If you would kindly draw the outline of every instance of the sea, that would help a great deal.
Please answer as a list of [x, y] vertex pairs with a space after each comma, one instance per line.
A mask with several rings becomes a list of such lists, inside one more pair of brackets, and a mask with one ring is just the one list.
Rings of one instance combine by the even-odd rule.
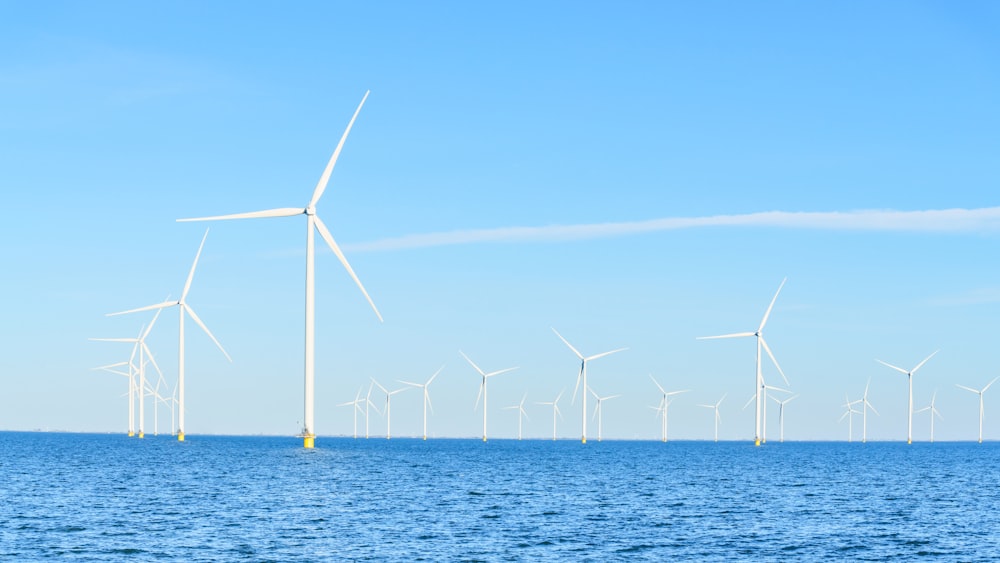
[[900, 443], [770, 442], [759, 447], [743, 442], [702, 442], [527, 440], [317, 438], [317, 448], [305, 451], [297, 437], [188, 436], [183, 444], [165, 435], [140, 439], [110, 434], [0, 432], [0, 561], [779, 561], [1000, 561], [1000, 443]]

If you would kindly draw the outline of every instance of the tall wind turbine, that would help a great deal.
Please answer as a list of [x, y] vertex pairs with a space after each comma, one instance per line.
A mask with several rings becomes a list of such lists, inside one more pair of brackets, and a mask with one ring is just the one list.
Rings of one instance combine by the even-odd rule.
[[650, 378], [662, 394], [657, 410], [657, 414], [661, 417], [661, 441], [666, 443], [668, 434], [668, 406], [671, 401], [671, 396], [687, 392], [690, 390], [682, 390], [667, 392], [650, 373]]
[[1000, 377], [995, 378], [982, 389], [978, 390], [965, 386], [956, 384], [956, 386], [962, 389], [978, 394], [979, 398], [979, 435], [978, 442], [982, 444], [982, 433], [984, 413], [984, 405], [983, 396], [987, 389], [1000, 378]]
[[718, 426], [721, 420], [719, 408], [724, 399], [725, 399], [726, 395], [724, 394], [717, 403], [713, 405], [705, 404], [700, 404], [697, 406], [713, 409], [714, 411], [714, 426], [715, 430], [714, 437], [714, 441], [718, 443]]
[[554, 400], [550, 402], [542, 402], [536, 403], [542, 405], [551, 405], [553, 408], [553, 441], [557, 440], [556, 429], [556, 416], [562, 417], [561, 413], [558, 406], [558, 402], [565, 391], [561, 391]]
[[357, 420], [359, 412], [363, 412], [360, 405], [362, 401], [361, 396], [361, 390], [360, 387], [353, 401], [337, 404], [336, 406], [340, 407], [351, 406], [353, 412], [354, 432], [353, 436], [356, 440], [358, 436], [358, 425]]
[[932, 444], [934, 441], [934, 417], [936, 416], [943, 419], [939, 412], [934, 405], [936, 397], [936, 389], [934, 393], [933, 393], [931, 402], [929, 406], [920, 409], [914, 412], [919, 413], [925, 411], [930, 411], [930, 440]]
[[870, 408], [877, 416], [879, 414], [875, 408], [870, 402], [868, 398], [868, 394], [871, 378], [869, 378], [861, 403], [863, 414], [863, 435], [862, 442], [866, 444], [867, 430], [867, 412]]
[[794, 395], [786, 399], [781, 400], [776, 397], [772, 395], [770, 398], [779, 404], [779, 422], [780, 438], [780, 442], [783, 443], [783, 410], [785, 405], [794, 399], [799, 395]]
[[781, 283], [765, 313], [757, 330], [753, 332], [745, 332], [705, 337], [698, 337], [698, 339], [720, 339], [725, 338], [756, 337], [756, 370], [754, 400], [756, 406], [754, 440], [756, 445], [760, 445], [762, 438], [762, 402], [763, 380], [761, 366], [761, 347], [763, 347], [787, 385], [788, 381], [765, 340], [762, 333], [777, 298], [787, 279], [786, 277]]
[[524, 408], [524, 403], [526, 399], [526, 394], [525, 394], [519, 404], [511, 406], [505, 407], [504, 406], [504, 410], [518, 409], [518, 440], [520, 441], [522, 438], [522, 424], [523, 418], [527, 418], [527, 414]]
[[[146, 387], [145, 371], [146, 355], [161, 377], [162, 373], [145, 341], [159, 316], [161, 310], [157, 310], [151, 322], [144, 330], [140, 330], [139, 336], [135, 338], [92, 338], [88, 340], [111, 342], [125, 342], [133, 344], [133, 357], [138, 351], [138, 381], [132, 387], [132, 393], [138, 395], [139, 406], [138, 413], [138, 438], [144, 438], [144, 391]], [[134, 400], [130, 396], [130, 401]]]
[[423, 384], [405, 381], [400, 381], [401, 383], [423, 389], [423, 440], [427, 440], [427, 410], [429, 406], [433, 412], [431, 401], [429, 394], [428, 388], [431, 383], [443, 369], [443, 365]]
[[602, 442], [602, 425], [603, 411], [602, 406], [604, 401], [620, 397], [620, 395], [614, 395], [602, 397], [597, 394], [592, 388], [588, 388], [591, 393], [595, 397], [596, 403], [593, 416], [597, 418], [598, 422], [598, 442]]
[[587, 409], [587, 391], [588, 387], [587, 380], [587, 362], [622, 351], [627, 350], [627, 348], [621, 348], [586, 357], [584, 356], [553, 328], [553, 332], [560, 338], [581, 361], [580, 370], [571, 401], [575, 401], [576, 394], [582, 381], [584, 390], [582, 394], [582, 443], [586, 443], [587, 429], [587, 421], [586, 417]]
[[518, 367], [508, 368], [488, 373], [485, 372], [461, 351], [459, 352], [466, 360], [482, 377], [481, 383], [474, 408], [478, 407], [479, 399], [482, 398], [483, 402], [483, 442], [487, 441], [487, 382], [488, 378], [518, 369]]
[[232, 359], [187, 302], [187, 296], [191, 286], [196, 268], [208, 233], [207, 228], [202, 240], [186, 281], [179, 300], [173, 301], [168, 300], [160, 303], [107, 315], [113, 316], [151, 310], [160, 310], [175, 306], [179, 308], [179, 330], [178, 351], [179, 357], [177, 386], [178, 384], [178, 399], [179, 411], [177, 441], [185, 441], [185, 356], [184, 352], [185, 348], [184, 326], [185, 312], [206, 333], [231, 363]]
[[403, 387], [390, 392], [376, 381], [372, 380], [376, 386], [380, 388], [386, 395], [386, 410], [385, 410], [387, 422], [387, 433], [386, 438], [391, 439], [391, 397], [396, 394], [400, 393], [409, 389], [409, 387]]
[[235, 219], [284, 217], [305, 215], [307, 228], [306, 247], [305, 335], [304, 415], [304, 426], [302, 432], [305, 448], [313, 448], [315, 439], [314, 415], [315, 335], [315, 275], [314, 270], [315, 248], [315, 232], [318, 231], [369, 302], [380, 322], [382, 318], [375, 305], [327, 228], [316, 213], [316, 207], [328, 184], [331, 174], [348, 135], [369, 93], [367, 91], [350, 121], [317, 184], [310, 200], [305, 208], [283, 208], [218, 216], [184, 219], [177, 221], [201, 221]]
[[876, 361], [901, 373], [907, 376], [908, 384], [908, 421], [907, 444], [912, 444], [912, 424], [913, 406], [912, 383], [912, 375], [939, 351], [935, 351], [918, 364], [912, 369], [908, 371], [902, 368], [892, 365], [880, 360], [876, 359]]
[[847, 409], [839, 420], [842, 421], [845, 417], [848, 418], [849, 424], [849, 437], [848, 442], [852, 442], [853, 438], [853, 414], [861, 414], [861, 411], [854, 409], [854, 405], [861, 403], [861, 400], [850, 401], [848, 397], [845, 394], [845, 403], [843, 406]]

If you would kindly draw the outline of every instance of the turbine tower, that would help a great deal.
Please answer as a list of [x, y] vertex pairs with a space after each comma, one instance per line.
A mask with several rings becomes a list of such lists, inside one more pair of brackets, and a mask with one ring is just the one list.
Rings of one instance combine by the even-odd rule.
[[481, 383], [474, 408], [478, 407], [479, 399], [482, 398], [483, 402], [483, 442], [487, 441], [487, 382], [488, 378], [518, 369], [518, 367], [508, 368], [488, 373], [485, 372], [461, 351], [459, 352], [462, 356], [482, 377]]
[[718, 443], [718, 426], [721, 421], [721, 417], [719, 412], [719, 408], [726, 396], [725, 393], [716, 404], [712, 405], [706, 404], [699, 404], [700, 407], [709, 408], [714, 410], [714, 441]]
[[621, 348], [586, 357], [584, 356], [553, 328], [553, 331], [580, 360], [581, 362], [580, 370], [571, 401], [575, 401], [576, 394], [582, 380], [584, 391], [582, 394], [582, 443], [586, 443], [587, 433], [587, 421], [586, 417], [587, 407], [587, 394], [586, 390], [588, 389], [586, 368], [588, 362], [609, 355], [622, 351], [627, 350], [627, 348]]
[[776, 397], [772, 395], [770, 398], [779, 404], [779, 422], [780, 438], [780, 442], [783, 443], [783, 410], [786, 404], [790, 402], [799, 395], [794, 395], [786, 399], [781, 400]]
[[527, 414], [524, 408], [524, 403], [526, 399], [526, 394], [525, 394], [519, 404], [511, 406], [505, 407], [504, 406], [504, 410], [509, 410], [518, 409], [518, 441], [522, 440], [522, 424], [523, 418], [527, 418]]
[[762, 333], [777, 298], [787, 279], [786, 277], [781, 283], [765, 313], [757, 330], [753, 332], [746, 332], [704, 337], [698, 337], [698, 339], [715, 339], [749, 337], [756, 337], [756, 371], [754, 396], [753, 400], [756, 406], [754, 438], [755, 445], [760, 445], [762, 438], [762, 411], [764, 407], [762, 403], [763, 389], [764, 384], [761, 367], [761, 346], [764, 349], [778, 370], [787, 385], [788, 381], [764, 338]]
[[912, 383], [912, 375], [939, 351], [935, 351], [918, 364], [912, 369], [908, 371], [904, 369], [887, 363], [881, 360], [876, 359], [876, 361], [901, 373], [907, 376], [908, 384], [908, 419], [907, 444], [912, 444], [912, 426], [913, 406]]
[[661, 418], [661, 442], [667, 442], [668, 438], [668, 405], [672, 401], [671, 396], [687, 392], [690, 390], [682, 390], [667, 392], [650, 373], [650, 378], [661, 393], [661, 399], [657, 408], [657, 413]]
[[943, 419], [939, 412], [935, 407], [936, 393], [936, 389], [934, 393], [933, 393], [931, 402], [929, 406], [920, 409], [914, 412], [919, 413], [925, 411], [930, 411], [930, 442], [933, 443], [934, 441], [934, 417], [936, 416], [939, 418]]
[[326, 188], [335, 165], [348, 135], [369, 94], [367, 91], [350, 121], [317, 184], [310, 200], [305, 208], [282, 208], [260, 211], [198, 218], [178, 219], [178, 221], [201, 221], [256, 218], [288, 217], [302, 215], [306, 215], [306, 277], [305, 300], [305, 363], [304, 386], [304, 423], [302, 434], [305, 448], [313, 448], [315, 440], [314, 413], [315, 331], [315, 234], [317, 230], [359, 288], [381, 322], [381, 315], [329, 231], [317, 214], [316, 207]]
[[868, 394], [871, 378], [869, 378], [862, 400], [863, 422], [863, 433], [862, 442], [866, 444], [867, 432], [867, 412], [870, 408], [876, 415], [880, 415], [875, 408], [870, 402], [868, 398]]
[[428, 388], [431, 383], [443, 369], [442, 365], [426, 382], [422, 384], [405, 381], [400, 381], [400, 382], [413, 387], [421, 388], [423, 391], [423, 440], [427, 440], [427, 411], [429, 406], [433, 413], [433, 409], [429, 395]]
[[561, 419], [562, 416], [558, 406], [558, 402], [565, 391], [561, 391], [554, 400], [549, 402], [539, 402], [536, 404], [543, 405], [551, 405], [553, 408], [553, 441], [557, 440], [556, 430], [556, 426], [557, 422], [556, 419], [557, 414]]
[[591, 387], [589, 390], [597, 402], [594, 411], [593, 418], [597, 418], [598, 422], [598, 442], [602, 442], [602, 427], [603, 411], [602, 407], [604, 401], [620, 397], [620, 395], [614, 395], [602, 397], [597, 394]]
[[995, 378], [982, 389], [980, 390], [975, 389], [965, 386], [956, 384], [956, 386], [962, 389], [978, 394], [979, 398], [979, 433], [978, 442], [982, 443], [983, 440], [982, 435], [983, 431], [984, 405], [983, 396], [987, 389], [1000, 378]]

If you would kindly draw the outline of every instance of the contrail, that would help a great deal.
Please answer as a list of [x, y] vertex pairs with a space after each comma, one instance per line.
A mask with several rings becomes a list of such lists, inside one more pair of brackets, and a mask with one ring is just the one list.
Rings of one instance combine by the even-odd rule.
[[768, 227], [838, 231], [870, 231], [964, 233], [1000, 230], [1000, 206], [986, 208], [903, 211], [891, 210], [863, 210], [843, 212], [792, 212], [778, 211], [698, 217], [672, 217], [637, 221], [571, 225], [527, 226], [460, 230], [432, 233], [407, 235], [345, 245], [343, 250], [357, 252], [372, 252], [491, 242], [495, 243], [552, 242], [604, 238], [671, 230], [714, 227]]

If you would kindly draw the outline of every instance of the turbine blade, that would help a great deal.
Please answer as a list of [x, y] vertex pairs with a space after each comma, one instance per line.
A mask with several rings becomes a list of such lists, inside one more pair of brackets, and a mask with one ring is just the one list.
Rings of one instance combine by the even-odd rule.
[[979, 394], [980, 392], [979, 390], [968, 387], [962, 385], [956, 384], [956, 386], [960, 388], [974, 393]]
[[438, 375], [443, 369], [446, 365], [442, 365], [427, 381], [424, 386], [429, 386], [431, 383]]
[[309, 206], [314, 207], [318, 202], [326, 188], [330, 177], [343, 146], [354, 124], [356, 119], [362, 108], [370, 92], [366, 91], [360, 103], [348, 124], [325, 169], [318, 182], [311, 199]]
[[774, 296], [767, 309], [758, 329], [758, 332], [762, 331], [770, 315], [777, 298], [788, 277], [784, 278]]
[[467, 356], [460, 349], [460, 356], [461, 354], [471, 366], [474, 367], [479, 374], [485, 377], [486, 373]]
[[497, 375], [498, 375], [519, 369], [519, 366], [517, 367], [508, 368], [492, 372], [485, 374], [485, 377], [491, 377]]
[[753, 332], [742, 332], [740, 333], [736, 333], [714, 336], [696, 337], [697, 340], [718, 339], [748, 337], [757, 335]]
[[162, 372], [158, 366], [155, 360], [154, 356], [146, 344], [142, 341], [141, 345], [147, 356], [150, 362], [154, 367], [159, 376], [162, 377]]
[[613, 350], [595, 355], [586, 358], [587, 362], [593, 360], [613, 354], [618, 352], [627, 350], [629, 348], [618, 348], [620, 349]]
[[177, 222], [207, 221], [236, 219], [255, 218], [286, 217], [304, 214], [304, 208], [277, 208], [273, 209], [251, 212], [193, 218], [187, 218], [177, 219]]
[[359, 279], [351, 267], [346, 258], [321, 219], [317, 216], [314, 216], [315, 223], [321, 235], [336, 255], [346, 270], [362, 292], [377, 316], [380, 322], [384, 321], [376, 306]]
[[186, 297], [189, 291], [198, 262], [206, 239], [209, 231], [207, 228], [202, 240], [191, 268], [182, 292], [179, 302], [181, 303], [185, 302]]
[[742, 410], [744, 410], [756, 399], [757, 395], [753, 394], [748, 400], [742, 408]]
[[668, 394], [667, 393], [661, 385], [656, 381], [654, 377], [650, 374], [650, 378], [654, 383], [659, 390], [664, 394]]
[[474, 406], [474, 410], [478, 408], [478, 405], [483, 393], [483, 391], [485, 384], [485, 377], [484, 377], [479, 388], [479, 392], [478, 392], [476, 401]]
[[216, 345], [224, 355], [228, 361], [232, 362], [232, 359], [216, 338], [189, 305], [184, 305], [184, 309], [196, 323], [210, 338]]
[[931, 354], [918, 364], [910, 373], [911, 374], [915, 373], [921, 367], [939, 351], [940, 350], [937, 350]]
[[570, 348], [573, 353], [577, 355], [579, 359], [583, 360], [584, 356], [565, 339], [556, 329], [552, 328], [553, 332]]
[[577, 394], [579, 388], [580, 382], [582, 379], [582, 375], [584, 367], [584, 364], [581, 364], [581, 368], [577, 378], [573, 393], [571, 400], [571, 404], [575, 404], [575, 398]]
[[999, 379], [1000, 379], [1000, 376], [997, 376], [999, 377], [993, 379], [990, 383], [985, 386], [982, 391], [983, 393]]
[[876, 359], [876, 361], [905, 375], [910, 375], [908, 374], [910, 373], [903, 369], [893, 365], [880, 360]]
[[759, 338], [762, 345], [766, 352], [777, 369], [782, 377], [786, 384], [786, 385], [790, 385], [786, 377], [772, 352], [762, 334]]
[[165, 302], [124, 311], [106, 314], [106, 316], [115, 316], [140, 312], [157, 309], [161, 309], [177, 305], [179, 301], [165, 301]]
[[144, 341], [144, 340], [150, 333], [156, 321], [160, 315], [163, 310], [162, 308], [157, 309], [152, 320], [146, 328], [140, 339], [140, 340]]
[[430, 396], [428, 391], [426, 387], [424, 389], [424, 397], [432, 414], [434, 413], [434, 411]]
[[421, 387], [421, 388], [425, 385], [421, 384], [407, 381], [403, 380], [396, 380], [400, 383], [404, 383], [403, 384], [415, 387]]
[[372, 377], [372, 383], [385, 393], [388, 394], [388, 393], [387, 389], [380, 384], [375, 380]]

